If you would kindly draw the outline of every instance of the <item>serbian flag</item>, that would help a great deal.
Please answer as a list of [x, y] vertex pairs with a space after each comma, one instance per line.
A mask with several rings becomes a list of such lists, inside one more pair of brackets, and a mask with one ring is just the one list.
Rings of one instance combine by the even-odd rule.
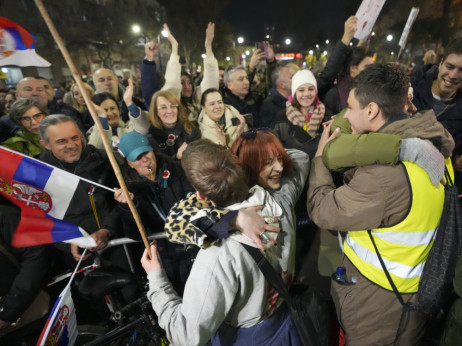
[[96, 242], [83, 229], [69, 222], [62, 220], [73, 197], [75, 191], [80, 180], [79, 177], [32, 158], [2, 147], [0, 147], [0, 194], [21, 208], [21, 219], [12, 238], [12, 245], [16, 247], [24, 247], [63, 241], [72, 243], [82, 247], [96, 247]]
[[68, 284], [61, 293], [54, 306], [43, 329], [36, 346], [52, 345], [65, 346], [70, 346], [74, 345], [78, 335], [76, 314], [70, 288], [72, 287]]
[[0, 66], [12, 65], [25, 67], [26, 66], [30, 66], [47, 67], [51, 65], [50, 63], [38, 55], [35, 51], [33, 43], [35, 37], [26, 30], [16, 23], [4, 17], [0, 17]]

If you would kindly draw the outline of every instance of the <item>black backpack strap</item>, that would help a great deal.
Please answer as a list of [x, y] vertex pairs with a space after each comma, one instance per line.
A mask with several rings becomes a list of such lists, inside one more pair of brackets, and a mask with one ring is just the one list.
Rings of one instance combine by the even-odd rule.
[[368, 233], [374, 247], [379, 260], [381, 264], [383, 270], [394, 292], [400, 303], [404, 306], [405, 304], [400, 293], [399, 292], [390, 275], [386, 267], [382, 257], [380, 254], [370, 230], [368, 230]]
[[265, 278], [272, 287], [279, 292], [286, 302], [291, 305], [292, 300], [289, 292], [281, 277], [272, 266], [265, 258], [259, 249], [248, 245], [243, 243], [240, 244], [249, 252], [262, 272]]

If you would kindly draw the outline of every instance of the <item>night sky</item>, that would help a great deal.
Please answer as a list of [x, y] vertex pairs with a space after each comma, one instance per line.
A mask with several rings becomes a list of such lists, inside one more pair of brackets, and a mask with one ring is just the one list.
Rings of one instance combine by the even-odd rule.
[[[333, 42], [341, 38], [345, 21], [350, 15], [354, 15], [361, 4], [361, 0], [269, 0], [261, 1], [239, 0], [230, 0], [228, 7], [224, 14], [226, 19], [237, 36], [242, 35], [251, 46], [256, 41], [264, 40], [264, 24], [271, 24], [275, 26], [274, 41], [282, 41], [287, 37], [291, 38], [296, 48], [305, 49], [328, 39]], [[393, 0], [387, 0], [382, 11], [381, 16], [385, 13], [390, 6], [396, 6], [400, 2]]]

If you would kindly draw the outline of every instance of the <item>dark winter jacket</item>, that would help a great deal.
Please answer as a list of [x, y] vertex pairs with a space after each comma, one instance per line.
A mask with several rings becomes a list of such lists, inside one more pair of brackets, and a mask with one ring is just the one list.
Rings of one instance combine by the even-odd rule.
[[[293, 124], [287, 119], [286, 110], [283, 110], [278, 113], [275, 118], [271, 127], [272, 131], [278, 138], [286, 149], [298, 149], [308, 154], [312, 159], [314, 156], [318, 146], [320, 136], [319, 135], [313, 138], [301, 127]], [[322, 123], [328, 120], [332, 117], [332, 112], [326, 108], [325, 114]], [[319, 126], [318, 134], [322, 133], [323, 127]]]
[[[425, 65], [420, 69], [416, 70], [411, 77], [411, 83], [414, 95], [413, 102], [418, 111], [433, 109], [433, 97], [431, 89], [433, 81], [438, 77], [438, 65]], [[437, 114], [437, 118], [454, 138], [456, 148], [462, 144], [462, 90], [459, 89], [453, 101], [441, 114]]]
[[156, 65], [154, 61], [149, 61], [144, 59], [141, 65], [141, 89], [142, 95], [145, 100], [146, 109], [149, 109], [151, 99], [155, 92], [159, 90], [157, 79], [156, 69]]
[[0, 320], [11, 322], [15, 322], [32, 302], [38, 293], [48, 272], [50, 264], [47, 247], [43, 245], [23, 248], [15, 248], [10, 245], [14, 231], [20, 220], [20, 211], [17, 207], [8, 205], [0, 205], [0, 242], [16, 260], [20, 266], [19, 269], [16, 264], [0, 251], [0, 298]]
[[269, 93], [265, 100], [264, 100], [260, 109], [260, 126], [267, 127], [271, 126], [273, 120], [279, 112], [286, 109], [286, 103], [287, 99], [283, 96], [273, 87], [269, 92]]
[[[91, 205], [89, 195], [91, 184], [81, 180], [78, 185], [74, 196], [63, 219], [81, 227], [90, 234], [102, 228], [107, 228], [113, 237], [119, 228], [111, 222], [111, 213], [116, 205], [112, 192], [102, 188], [98, 187], [94, 190], [94, 199], [101, 227], [98, 227]], [[91, 145], [86, 145], [82, 151], [80, 159], [76, 162], [71, 164], [66, 163], [59, 160], [53, 155], [51, 151], [43, 150], [40, 157], [41, 160], [54, 166], [81, 177], [111, 188], [118, 186], [114, 173], [105, 152], [97, 149]]]
[[[186, 197], [189, 192], [194, 192], [194, 189], [187, 179], [180, 165], [167, 158], [165, 159], [160, 155], [156, 155], [157, 165], [157, 184], [140, 177], [135, 182], [126, 177], [128, 186], [128, 190], [134, 194], [134, 202], [142, 222], [146, 229], [147, 235], [164, 231], [164, 221], [156, 209], [153, 204], [160, 209], [163, 216], [167, 215], [173, 205], [182, 199]], [[135, 222], [127, 204], [119, 204], [120, 216], [122, 217], [123, 227], [126, 236], [133, 239], [140, 239], [140, 235], [135, 224]]]
[[242, 100], [237, 96], [232, 93], [228, 88], [225, 88], [225, 92], [223, 96], [223, 101], [225, 104], [230, 105], [237, 109], [241, 115], [252, 113], [253, 117], [253, 126], [249, 123], [249, 127], [256, 127], [260, 126], [259, 115], [261, 103], [261, 99], [260, 95], [254, 92], [250, 91], [246, 96], [244, 100]]
[[[184, 142], [189, 143], [200, 138], [201, 136], [200, 131], [198, 127], [194, 127], [191, 134], [186, 133], [183, 127], [180, 123], [176, 123], [175, 127], [159, 129], [151, 125], [148, 131], [147, 137], [149, 141], [155, 152], [159, 152], [173, 159], [176, 159], [176, 154], [178, 150]], [[174, 137], [173, 142], [169, 140], [169, 136]]]

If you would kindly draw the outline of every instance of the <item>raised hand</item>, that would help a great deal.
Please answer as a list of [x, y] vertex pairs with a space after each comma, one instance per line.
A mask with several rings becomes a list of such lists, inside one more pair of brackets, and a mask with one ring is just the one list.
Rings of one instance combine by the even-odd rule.
[[341, 40], [347, 47], [353, 38], [357, 30], [358, 18], [355, 16], [350, 16], [346, 21], [344, 25], [344, 33]]
[[265, 54], [264, 53], [261, 49], [257, 49], [253, 54], [250, 61], [249, 66], [250, 71], [253, 71], [261, 60], [265, 58]]
[[167, 38], [171, 44], [172, 46], [172, 50], [176, 49], [177, 52], [178, 48], [178, 43], [177, 41], [170, 31], [170, 30], [167, 24], [164, 24], [163, 26], [164, 30], [166, 30], [168, 35]]
[[206, 37], [205, 42], [206, 54], [211, 53], [212, 51], [212, 44], [214, 37], [215, 28], [215, 24], [211, 22], [209, 22], [206, 31]]
[[266, 60], [269, 62], [273, 62], [275, 58], [273, 46], [268, 43], [270, 42], [266, 41], [263, 41], [263, 45], [265, 52], [266, 56]]
[[145, 43], [145, 59], [149, 61], [154, 61], [154, 57], [158, 54], [159, 48], [158, 44], [156, 42], [152, 41]]
[[123, 97], [124, 101], [128, 108], [133, 102], [132, 99], [133, 98], [134, 86], [132, 78], [130, 78], [129, 77], [128, 82], [129, 83], [125, 90]]

